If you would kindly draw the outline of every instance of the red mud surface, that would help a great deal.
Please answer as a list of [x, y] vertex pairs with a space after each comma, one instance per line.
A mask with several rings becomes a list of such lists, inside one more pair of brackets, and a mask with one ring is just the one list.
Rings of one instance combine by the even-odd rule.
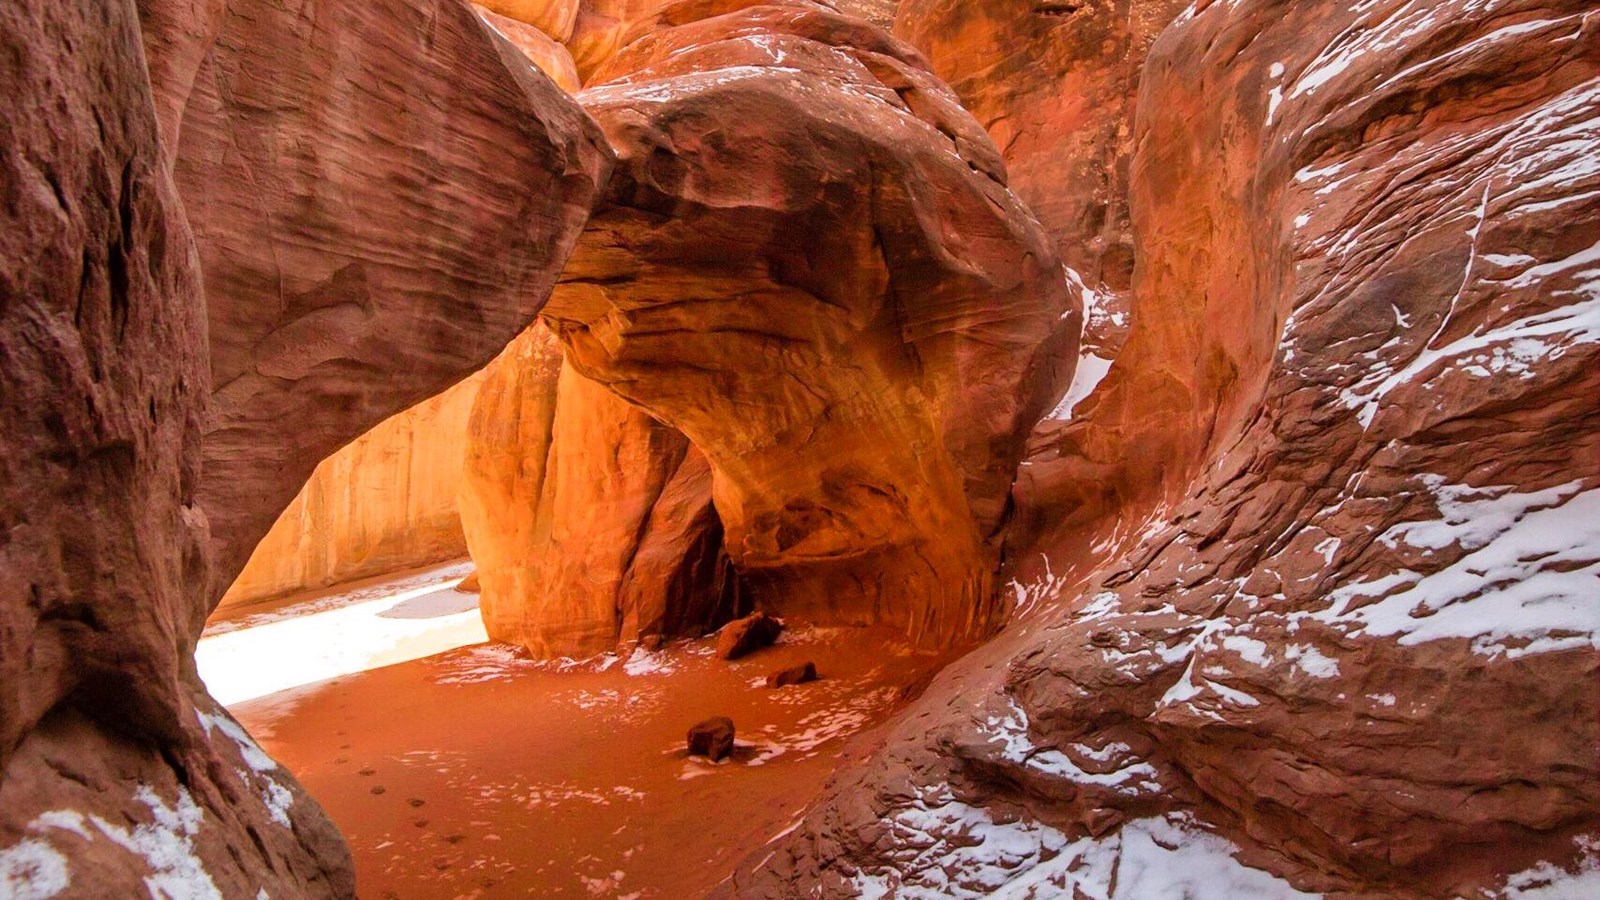
[[[474, 898], [539, 896], [698, 897], [727, 876], [739, 859], [790, 825], [842, 762], [847, 738], [875, 726], [897, 709], [910, 688], [948, 658], [910, 652], [896, 634], [874, 629], [798, 629], [786, 631], [777, 646], [731, 664], [712, 657], [712, 638], [669, 645], [658, 653], [577, 664], [533, 663], [504, 646], [484, 644], [336, 679], [236, 705], [232, 710], [272, 755], [292, 770], [331, 815], [351, 844], [362, 898]], [[732, 717], [738, 730], [735, 758], [716, 765], [687, 757], [683, 746], [688, 727], [715, 714]], [[817, 663], [823, 681], [773, 690], [761, 684], [770, 672], [809, 660]], [[852, 755], [871, 742], [853, 743]]]

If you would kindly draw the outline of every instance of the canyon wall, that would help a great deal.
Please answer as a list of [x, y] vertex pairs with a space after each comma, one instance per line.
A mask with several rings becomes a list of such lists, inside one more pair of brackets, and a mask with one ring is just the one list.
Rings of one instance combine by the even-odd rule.
[[259, 543], [219, 604], [221, 609], [467, 556], [458, 503], [465, 452], [468, 420], [482, 377], [482, 372], [405, 411], [395, 414], [318, 464], [309, 480]]
[[587, 656], [629, 645], [641, 639], [703, 634], [742, 611], [735, 577], [722, 550], [722, 528], [711, 502], [710, 472], [703, 456], [677, 431], [657, 421], [563, 363], [559, 343], [543, 325], [525, 331], [491, 366], [471, 415], [461, 496], [462, 519], [478, 571], [482, 615], [491, 638], [521, 645], [540, 657]]
[[1412, 897], [1582, 895], [1575, 871], [1593, 871], [1600, 823], [1600, 651], [1599, 415], [1600, 168], [1600, 20], [1578, 0], [1360, 4], [1240, 0], [1193, 5], [1155, 43], [1143, 73], [1130, 178], [1135, 260], [1131, 333], [1100, 391], [1076, 409], [1058, 441], [1031, 464], [1057, 470], [1048, 483], [1086, 501], [1094, 515], [1020, 549], [1013, 624], [941, 675], [866, 765], [841, 775], [795, 830], [755, 854], [725, 892], [742, 896], [903, 894], [1136, 897], [1198, 889], [1209, 895]]
[[5, 425], [0, 585], [0, 876], [39, 896], [350, 896], [355, 886], [343, 842], [315, 804], [203, 689], [192, 653], [207, 611], [320, 459], [383, 419], [462, 379], [491, 359], [538, 311], [609, 169], [610, 156], [593, 125], [570, 100], [456, 0], [387, 0], [290, 10], [256, 0], [152, 0], [103, 3], [27, 1], [0, 8], [0, 83], [8, 95], [0, 130], [0, 419]]
[[1061, 260], [1098, 291], [1123, 292], [1130, 286], [1134, 260], [1134, 243], [1128, 205], [1129, 165], [1134, 151], [1133, 120], [1143, 62], [1155, 38], [1188, 4], [1188, 0], [1082, 0], [1066, 3], [1031, 0], [904, 0], [898, 6], [894, 33], [918, 48], [989, 133], [1005, 159], [1012, 188], [1056, 240]]

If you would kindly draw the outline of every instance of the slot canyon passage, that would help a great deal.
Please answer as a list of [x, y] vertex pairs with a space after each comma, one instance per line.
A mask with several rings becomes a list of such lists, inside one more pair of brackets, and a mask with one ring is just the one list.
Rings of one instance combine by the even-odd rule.
[[1565, 900], [1600, 897], [1600, 11], [1588, 0], [485, 0], [4, 0], [0, 14], [0, 898], [976, 897], [1147, 900], [1328, 897]]

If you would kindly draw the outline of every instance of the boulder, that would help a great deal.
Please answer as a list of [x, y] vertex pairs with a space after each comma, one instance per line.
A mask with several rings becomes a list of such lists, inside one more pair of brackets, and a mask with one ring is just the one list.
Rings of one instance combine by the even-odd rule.
[[728, 623], [717, 633], [716, 654], [719, 659], [732, 660], [743, 657], [770, 646], [776, 641], [784, 628], [782, 620], [762, 612], [758, 612], [744, 618]]
[[690, 728], [687, 735], [687, 747], [689, 755], [706, 757], [713, 761], [719, 761], [730, 756], [734, 748], [735, 730], [733, 721], [726, 717], [713, 717], [697, 724]]
[[596, 72], [579, 99], [605, 129], [621, 162], [605, 207], [590, 223], [543, 317], [563, 343], [569, 365], [685, 435], [707, 459], [728, 555], [758, 603], [818, 621], [893, 624], [925, 644], [941, 646], [984, 635], [999, 621], [992, 580], [1011, 485], [1028, 430], [1056, 400], [1063, 367], [1070, 373], [1080, 324], [1077, 294], [1065, 281], [1045, 233], [1010, 192], [994, 145], [912, 50], [873, 26], [803, 0], [754, 6], [698, 0], [675, 4]]
[[810, 661], [769, 674], [766, 680], [766, 687], [771, 688], [778, 688], [812, 682], [818, 679], [817, 669], [814, 663]]

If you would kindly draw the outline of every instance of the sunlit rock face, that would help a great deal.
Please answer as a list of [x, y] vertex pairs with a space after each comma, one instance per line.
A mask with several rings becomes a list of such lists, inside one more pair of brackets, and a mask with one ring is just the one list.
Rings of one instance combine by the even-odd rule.
[[[1153, 41], [1188, 4], [1188, 0], [1078, 0], [1068, 3], [1033, 0], [906, 0], [898, 6], [894, 34], [916, 46], [990, 134], [1006, 162], [1012, 189], [1034, 212], [1056, 243], [1060, 256], [1085, 284], [1086, 321], [1073, 381], [1060, 387], [1067, 394], [1054, 412], [1038, 424], [1027, 457], [1033, 461], [1053, 460], [1067, 420], [1097, 388], [1128, 337], [1135, 249], [1129, 198], [1140, 76]], [[1014, 553], [1036, 541], [1040, 534], [1091, 525], [1116, 512], [1120, 501], [1113, 488], [1063, 484], [1055, 467], [1025, 465], [1013, 495], [1016, 511], [1006, 538]]]
[[[479, 12], [493, 28], [514, 45], [535, 65], [565, 91], [574, 92], [580, 87], [579, 74], [570, 52], [558, 39], [537, 24], [545, 17], [529, 17], [537, 19], [534, 24], [500, 14], [485, 6], [478, 5]], [[490, 5], [518, 9], [520, 4], [491, 4]], [[559, 19], [552, 25], [547, 23], [546, 27], [559, 27]]]
[[610, 161], [587, 117], [466, 5], [444, 0], [393, 0], [377, 4], [318, 4], [305, 12], [273, 4], [232, 0], [218, 12], [191, 81], [158, 87], [158, 96], [184, 98], [171, 117], [176, 178], [199, 244], [208, 307], [214, 396], [200, 495], [218, 552], [217, 595], [320, 461], [372, 424], [442, 390], [491, 358], [526, 325], [551, 286]]
[[620, 160], [606, 203], [590, 223], [545, 313], [574, 368], [686, 435], [708, 460], [729, 555], [760, 604], [819, 621], [895, 623], [926, 644], [944, 644], [984, 634], [997, 621], [991, 575], [999, 559], [995, 542], [1026, 431], [1048, 406], [1081, 326], [1077, 304], [1042, 230], [1005, 186], [1003, 167], [986, 135], [910, 49], [863, 22], [805, 2], [757, 6], [695, 2], [669, 7], [660, 16], [685, 23], [648, 33], [610, 60], [579, 99], [602, 125]]
[[[574, 61], [580, 80], [587, 83], [596, 70], [627, 44], [651, 31], [689, 21], [685, 17], [662, 13], [676, 4], [676, 0], [488, 0], [480, 6], [493, 13], [533, 27], [565, 47]], [[822, 0], [819, 4], [886, 28], [893, 23], [897, 0]], [[738, 6], [758, 6], [761, 0], [743, 0]], [[696, 10], [688, 18], [699, 18], [703, 15]]]
[[722, 549], [722, 528], [711, 503], [711, 473], [705, 459], [684, 437], [563, 363], [559, 344], [544, 326], [535, 326], [518, 338], [489, 369], [470, 420], [461, 500], [462, 518], [477, 569], [484, 622], [492, 639], [518, 644], [540, 657], [593, 655], [652, 636], [662, 638], [703, 634], [738, 611], [737, 581]]
[[1040, 895], [1143, 897], [1192, 871], [1220, 895], [1327, 891], [1378, 897], [1486, 896], [1556, 882], [1565, 897], [1585, 894], [1568, 875], [1600, 829], [1599, 535], [1600, 175], [1596, 14], [1585, 2], [1198, 3], [1157, 40], [1145, 69], [1131, 175], [1136, 258], [1131, 333], [1100, 394], [1077, 408], [1059, 450], [1065, 489], [1116, 493], [1085, 538], [1049, 536], [1024, 550], [1013, 626], [941, 675], [872, 763], [845, 776], [792, 834], [755, 854], [730, 891], [744, 896], [849, 895], [900, 887], [979, 895], [1008, 882]]
[[1, 8], [0, 213], [0, 413], [6, 440], [0, 501], [0, 885], [37, 896], [349, 897], [355, 885], [344, 843], [318, 808], [202, 688], [192, 655], [206, 612], [319, 460], [385, 418], [471, 374], [537, 312], [609, 166], [609, 153], [582, 112], [462, 3], [409, 0], [287, 7], [248, 0], [152, 0], [98, 4], [27, 1]]
[[413, 407], [389, 418], [324, 460], [258, 545], [222, 600], [219, 607], [235, 606], [468, 556], [457, 502], [466, 450], [467, 423], [482, 377], [480, 373]]

